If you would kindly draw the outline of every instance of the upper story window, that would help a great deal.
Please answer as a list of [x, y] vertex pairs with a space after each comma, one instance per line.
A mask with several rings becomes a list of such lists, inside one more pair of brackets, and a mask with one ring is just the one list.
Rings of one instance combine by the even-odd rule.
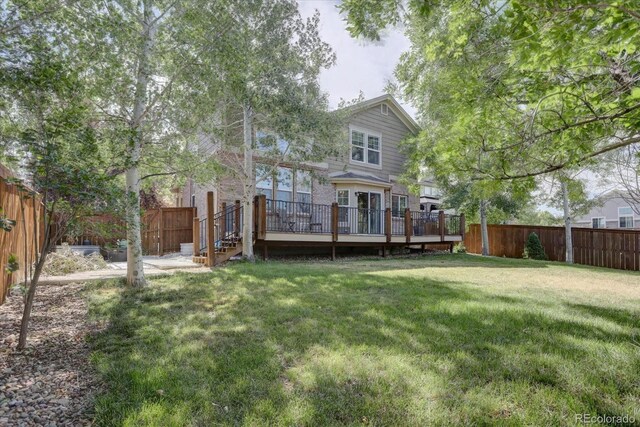
[[408, 206], [408, 196], [404, 195], [392, 195], [392, 215], [395, 217], [400, 217], [404, 215], [405, 210]]
[[288, 151], [289, 146], [289, 142], [281, 138], [261, 130], [257, 130], [256, 133], [256, 149], [260, 151], [266, 152], [270, 152], [282, 154]]
[[596, 229], [605, 228], [606, 228], [606, 223], [605, 218], [601, 217], [595, 217], [593, 218], [592, 219], [592, 228]]
[[372, 165], [377, 166], [381, 166], [381, 136], [370, 132], [353, 129], [350, 131], [351, 157], [352, 162]]
[[633, 213], [631, 207], [619, 207], [618, 210], [619, 228], [633, 228], [634, 224], [634, 220]]

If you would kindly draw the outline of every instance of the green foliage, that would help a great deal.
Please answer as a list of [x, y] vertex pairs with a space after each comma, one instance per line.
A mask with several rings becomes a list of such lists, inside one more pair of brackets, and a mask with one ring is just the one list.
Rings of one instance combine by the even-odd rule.
[[591, 158], [609, 150], [636, 142], [640, 112], [638, 77], [640, 73], [640, 24], [635, 0], [593, 4], [564, 0], [556, 2], [483, 0], [475, 2], [448, 0], [425, 2], [418, 0], [402, 1], [368, 2], [354, 0], [344, 2], [341, 7], [348, 17], [349, 27], [353, 34], [375, 37], [375, 30], [402, 20], [412, 44], [410, 50], [402, 56], [396, 75], [405, 97], [419, 108], [424, 130], [416, 141], [416, 162], [426, 162], [438, 173], [470, 176], [479, 180], [499, 180], [536, 175], [588, 164]]
[[541, 260], [547, 260], [548, 258], [546, 254], [538, 236], [534, 231], [528, 237], [527, 241], [525, 245], [523, 257], [528, 259]]
[[19, 270], [19, 263], [18, 259], [16, 255], [12, 253], [10, 253], [8, 257], [7, 264], [5, 268], [6, 273], [10, 275]]
[[529, 203], [520, 211], [514, 219], [515, 224], [545, 226], [559, 226], [563, 225], [562, 217], [559, 217], [546, 210], [540, 210], [535, 203]]
[[0, 210], [0, 229], [6, 231], [4, 232], [8, 232], [11, 231], [16, 224], [16, 221], [8, 218], [4, 215], [2, 213], [3, 211], [1, 207]]

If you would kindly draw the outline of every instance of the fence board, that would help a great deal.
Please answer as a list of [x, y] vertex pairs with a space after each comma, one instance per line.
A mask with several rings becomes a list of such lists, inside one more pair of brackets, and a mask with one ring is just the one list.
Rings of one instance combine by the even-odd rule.
[[195, 208], [185, 207], [178, 208], [163, 208], [150, 210], [146, 211], [142, 219], [143, 227], [143, 250], [145, 254], [152, 255], [163, 255], [167, 253], [180, 252], [180, 243], [189, 243], [193, 242], [193, 219], [195, 216]]
[[[640, 230], [572, 228], [572, 237], [575, 263], [580, 264], [626, 270], [640, 271]], [[530, 233], [534, 232], [538, 235], [548, 257], [551, 261], [565, 261], [565, 231], [563, 227], [553, 227], [518, 225], [488, 225], [490, 255], [513, 258], [522, 258], [526, 241]], [[481, 253], [481, 236], [479, 224], [470, 224], [464, 243], [469, 253]]]
[[[28, 269], [35, 261], [37, 253], [37, 248], [42, 246], [43, 232], [43, 210], [39, 196], [25, 198], [25, 194], [14, 185], [5, 181], [14, 177], [9, 170], [0, 165], [0, 206], [3, 210], [3, 214], [8, 218], [16, 221], [16, 225], [11, 232], [0, 231], [0, 306], [4, 302], [10, 286], [18, 281], [25, 280]], [[10, 254], [15, 254], [19, 263], [19, 270], [11, 275], [6, 274], [6, 268]]]

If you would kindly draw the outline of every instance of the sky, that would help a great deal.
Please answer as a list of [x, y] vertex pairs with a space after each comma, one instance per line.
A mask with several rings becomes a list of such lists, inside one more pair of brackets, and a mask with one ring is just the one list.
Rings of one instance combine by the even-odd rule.
[[[408, 50], [410, 43], [400, 29], [389, 29], [382, 41], [377, 43], [353, 39], [347, 31], [345, 21], [336, 8], [339, 1], [329, 0], [298, 0], [300, 12], [304, 18], [312, 15], [316, 9], [320, 12], [320, 29], [322, 39], [332, 46], [337, 56], [337, 64], [331, 68], [323, 71], [320, 77], [321, 86], [329, 95], [331, 107], [335, 108], [341, 99], [350, 100], [357, 98], [361, 90], [366, 100], [383, 94], [386, 82], [393, 77], [393, 71], [402, 52]], [[409, 105], [401, 103], [408, 113], [415, 118], [415, 110]]]

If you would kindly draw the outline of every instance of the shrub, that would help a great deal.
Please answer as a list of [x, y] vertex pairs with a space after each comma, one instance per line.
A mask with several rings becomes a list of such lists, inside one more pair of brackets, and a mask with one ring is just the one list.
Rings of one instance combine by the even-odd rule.
[[466, 253], [466, 248], [464, 244], [465, 243], [459, 242], [461, 243], [458, 243], [454, 246], [453, 251], [455, 253], [459, 253], [463, 254]]
[[546, 260], [548, 259], [543, 247], [538, 236], [534, 231], [528, 237], [525, 247], [523, 257], [525, 258], [539, 260]]

